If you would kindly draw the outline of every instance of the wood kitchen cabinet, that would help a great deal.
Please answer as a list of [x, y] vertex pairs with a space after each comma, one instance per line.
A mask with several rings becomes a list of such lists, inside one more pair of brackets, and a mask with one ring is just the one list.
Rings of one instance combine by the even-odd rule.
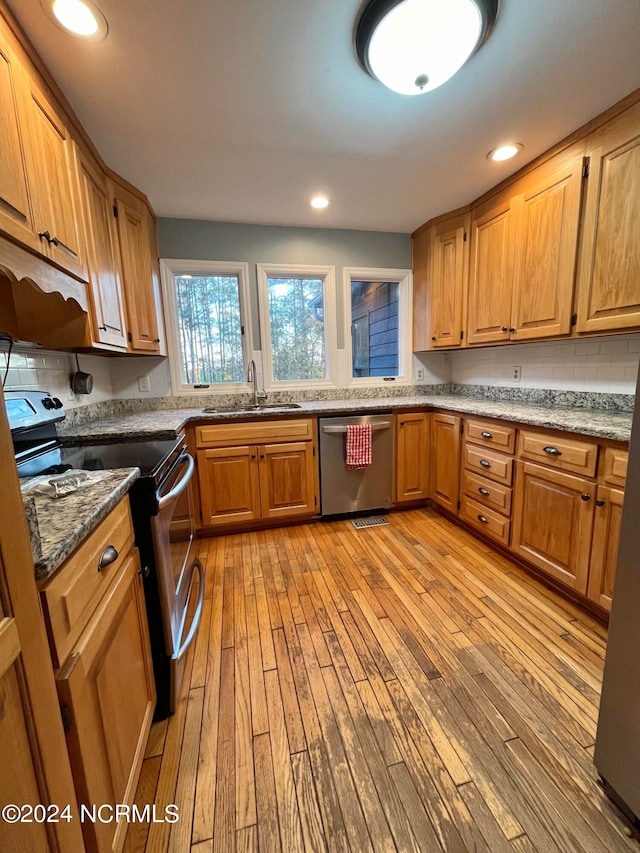
[[431, 230], [430, 275], [428, 285], [428, 312], [430, 328], [429, 349], [458, 347], [462, 345], [464, 336], [463, 313], [468, 275], [468, 249], [469, 213], [454, 216], [433, 226]]
[[589, 159], [589, 171], [582, 233], [577, 291], [577, 332], [605, 332], [640, 327], [640, 245], [637, 232], [640, 219], [640, 105], [636, 104], [608, 123], [586, 139]]
[[96, 343], [127, 349], [127, 333], [125, 307], [119, 270], [117, 237], [110, 186], [102, 170], [86, 156], [80, 156], [80, 187], [84, 218], [91, 304], [92, 339]]
[[595, 505], [595, 517], [587, 594], [589, 598], [605, 610], [610, 611], [617, 562], [624, 494], [623, 490], [598, 484]]
[[401, 503], [429, 498], [430, 421], [430, 416], [426, 413], [413, 412], [396, 415], [396, 503]]
[[317, 493], [318, 478], [315, 433], [312, 421], [308, 420], [270, 422], [252, 422], [196, 427], [197, 459], [203, 527], [220, 527], [263, 521], [308, 517], [318, 512]]
[[457, 513], [458, 507], [460, 472], [461, 418], [457, 416], [435, 412], [431, 417], [430, 481], [430, 497], [437, 503], [451, 512]]
[[[101, 804], [132, 804], [155, 707], [155, 686], [139, 557], [134, 541], [129, 503], [126, 496], [43, 586], [40, 592], [49, 638], [59, 700], [66, 723], [66, 737], [78, 802], [89, 807]], [[84, 821], [82, 828], [87, 849], [99, 851], [119, 851], [124, 841], [126, 822], [103, 822]]]

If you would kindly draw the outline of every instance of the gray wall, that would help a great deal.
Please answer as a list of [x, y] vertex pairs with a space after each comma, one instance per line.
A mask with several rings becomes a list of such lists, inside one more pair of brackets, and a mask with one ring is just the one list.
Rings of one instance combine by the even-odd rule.
[[409, 234], [347, 230], [271, 226], [160, 218], [158, 222], [159, 254], [163, 258], [245, 262], [249, 264], [252, 319], [255, 349], [260, 349], [256, 267], [257, 263], [334, 265], [336, 273], [338, 348], [344, 348], [344, 329], [342, 276], [344, 266], [411, 269], [411, 240]]

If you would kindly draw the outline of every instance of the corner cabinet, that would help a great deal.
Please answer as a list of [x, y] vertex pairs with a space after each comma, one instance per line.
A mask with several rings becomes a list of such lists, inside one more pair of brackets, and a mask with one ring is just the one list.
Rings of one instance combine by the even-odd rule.
[[460, 474], [460, 463], [461, 429], [462, 421], [461, 417], [442, 413], [433, 413], [431, 417], [430, 485], [430, 497], [441, 506], [453, 513], [457, 513], [458, 505]]
[[196, 427], [197, 459], [203, 527], [219, 527], [309, 517], [318, 512], [318, 471], [314, 422], [310, 420], [290, 420], [292, 421], [231, 423]]
[[396, 504], [425, 499], [429, 497], [430, 419], [430, 415], [426, 413], [411, 412], [396, 415]]

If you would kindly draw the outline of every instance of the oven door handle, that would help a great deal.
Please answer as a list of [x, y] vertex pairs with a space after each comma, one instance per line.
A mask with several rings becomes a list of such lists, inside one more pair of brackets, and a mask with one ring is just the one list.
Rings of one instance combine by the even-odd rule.
[[[187, 636], [180, 646], [174, 656], [174, 660], [179, 660], [186, 651], [194, 638], [200, 622], [202, 613], [204, 598], [204, 571], [200, 561], [196, 559], [194, 563], [194, 570], [197, 569], [199, 577], [199, 584], [198, 599], [192, 622]], [[189, 599], [185, 606], [185, 612], [188, 607]]]
[[183, 476], [174, 487], [165, 495], [158, 498], [158, 510], [161, 511], [169, 504], [180, 496], [187, 486], [191, 478], [195, 464], [193, 458], [190, 454], [186, 453], [178, 461], [177, 466], [187, 463], [187, 470]]

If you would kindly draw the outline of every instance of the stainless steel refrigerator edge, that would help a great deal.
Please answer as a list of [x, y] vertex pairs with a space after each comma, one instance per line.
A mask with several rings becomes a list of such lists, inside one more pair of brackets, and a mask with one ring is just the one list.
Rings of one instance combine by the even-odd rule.
[[640, 407], [636, 406], [633, 419], [616, 576], [613, 596], [600, 709], [594, 757], [594, 761], [607, 793], [620, 806], [637, 828], [640, 815]]
[[[321, 511], [323, 516], [389, 508], [392, 502], [393, 442], [393, 417], [391, 413], [379, 415], [319, 418], [319, 431], [321, 486]], [[347, 424], [366, 424], [372, 425], [372, 462], [366, 469], [346, 469], [345, 464], [345, 438]]]

